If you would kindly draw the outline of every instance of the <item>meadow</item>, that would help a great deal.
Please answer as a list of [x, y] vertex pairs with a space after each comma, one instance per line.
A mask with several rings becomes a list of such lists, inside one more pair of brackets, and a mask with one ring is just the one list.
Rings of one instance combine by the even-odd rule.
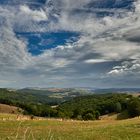
[[[25, 119], [17, 120], [15, 115], [4, 114], [0, 114], [0, 140], [140, 140], [140, 120], [138, 117], [136, 118], [124, 120], [106, 120], [86, 121], [75, 121], [71, 120], [51, 119], [37, 119], [32, 120], [28, 118], [27, 120]], [[5, 118], [4, 120], [2, 119]]]

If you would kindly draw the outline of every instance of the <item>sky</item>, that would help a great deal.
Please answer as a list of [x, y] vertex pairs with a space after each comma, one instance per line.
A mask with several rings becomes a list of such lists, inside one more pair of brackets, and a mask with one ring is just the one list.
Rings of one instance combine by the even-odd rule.
[[0, 0], [0, 87], [22, 88], [25, 87], [81, 87], [104, 88], [125, 88], [132, 87], [137, 88], [140, 84], [140, 0], [23, 0]]

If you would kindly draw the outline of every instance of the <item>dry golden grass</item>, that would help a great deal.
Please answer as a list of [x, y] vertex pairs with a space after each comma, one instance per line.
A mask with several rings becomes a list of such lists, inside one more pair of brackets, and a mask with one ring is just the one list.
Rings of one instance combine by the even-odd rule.
[[111, 114], [104, 115], [99, 118], [102, 120], [117, 120], [118, 116], [118, 114], [114, 113], [109, 113]]
[[140, 93], [128, 93], [128, 95], [133, 95], [131, 96], [136, 97], [140, 96]]
[[3, 104], [0, 104], [0, 113], [10, 113], [15, 114], [19, 113], [20, 110], [22, 113], [22, 109], [20, 109], [17, 107]]
[[[140, 140], [140, 120], [139, 118], [136, 118], [132, 119], [124, 120], [120, 121], [114, 120], [109, 120], [89, 121], [81, 121], [65, 120], [57, 119], [59, 120], [54, 119], [50, 119], [38, 120], [39, 119], [31, 120], [8, 120], [4, 121], [0, 120], [0, 140]], [[9, 117], [11, 116], [10, 114]]]

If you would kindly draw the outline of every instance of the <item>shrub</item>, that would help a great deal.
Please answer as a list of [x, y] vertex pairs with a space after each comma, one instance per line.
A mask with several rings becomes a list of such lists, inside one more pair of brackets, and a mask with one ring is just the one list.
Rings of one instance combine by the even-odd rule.
[[128, 105], [128, 112], [131, 117], [133, 117], [140, 116], [140, 100], [138, 99], [133, 99]]

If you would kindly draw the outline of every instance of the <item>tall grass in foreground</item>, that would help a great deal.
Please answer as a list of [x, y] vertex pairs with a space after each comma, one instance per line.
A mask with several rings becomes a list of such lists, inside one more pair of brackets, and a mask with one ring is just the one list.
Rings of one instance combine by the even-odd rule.
[[133, 119], [126, 120], [120, 121], [111, 120], [91, 121], [86, 121], [88, 122], [82, 121], [73, 121], [67, 120], [63, 121], [55, 120], [38, 120], [18, 121], [0, 121], [0, 140], [140, 140], [140, 121], [137, 117]]

